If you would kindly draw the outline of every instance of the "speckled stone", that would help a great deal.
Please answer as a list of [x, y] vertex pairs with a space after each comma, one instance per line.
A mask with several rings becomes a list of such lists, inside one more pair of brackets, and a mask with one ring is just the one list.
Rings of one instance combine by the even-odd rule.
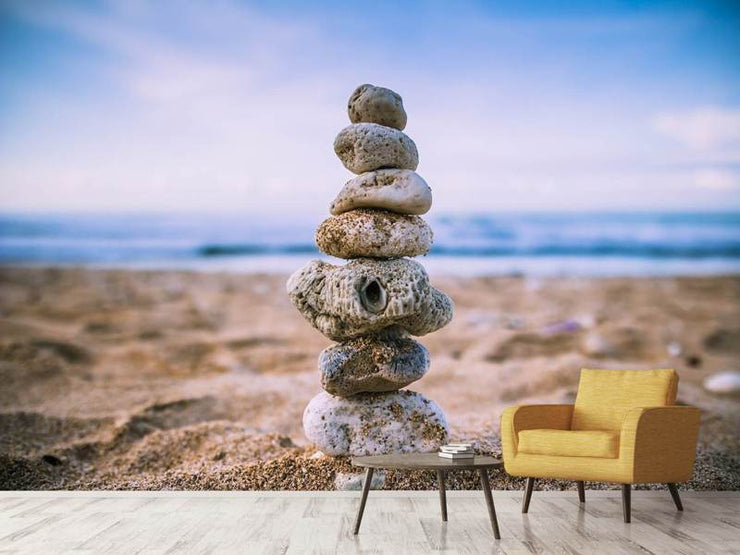
[[418, 393], [403, 390], [390, 393], [362, 393], [349, 398], [336, 397], [324, 392], [319, 393], [309, 403], [304, 412], [303, 425], [306, 437], [326, 454], [336, 456], [359, 456], [395, 453], [407, 453], [434, 452], [447, 441], [449, 434], [446, 419], [439, 406]]
[[377, 334], [368, 335], [328, 347], [319, 355], [319, 369], [322, 375], [322, 386], [329, 394], [345, 397], [364, 392], [381, 392], [398, 390], [423, 377], [429, 367], [429, 353], [423, 345], [407, 337], [401, 328], [390, 327]]
[[365, 122], [374, 123], [402, 130], [406, 127], [407, 117], [404, 109], [401, 96], [389, 89], [368, 84], [362, 84], [352, 94], [348, 103], [348, 113], [351, 123]]
[[315, 239], [320, 250], [332, 256], [347, 259], [367, 257], [372, 258], [398, 258], [406, 256], [411, 257], [428, 253], [434, 236], [431, 229], [420, 216], [403, 215], [381, 210], [365, 209], [357, 209], [326, 219], [317, 229]]
[[362, 174], [348, 181], [329, 207], [331, 214], [338, 215], [359, 208], [371, 208], [382, 209], [401, 214], [420, 215], [428, 212], [432, 204], [432, 191], [428, 184], [417, 174], [411, 170], [393, 169], [384, 169]]
[[336, 341], [343, 341], [364, 335], [396, 324], [414, 336], [425, 335], [445, 326], [453, 316], [453, 304], [451, 299], [430, 285], [427, 273], [419, 263], [408, 259], [379, 260], [363, 258], [353, 260], [342, 266], [335, 266], [321, 260], [312, 260], [289, 278], [286, 288], [292, 302], [307, 320], [324, 335]]
[[357, 123], [344, 128], [337, 136], [334, 143], [334, 150], [346, 168], [354, 173], [359, 174], [384, 168], [394, 168], [414, 170], [418, 167], [418, 152], [415, 144], [407, 135], [396, 129], [372, 123]]

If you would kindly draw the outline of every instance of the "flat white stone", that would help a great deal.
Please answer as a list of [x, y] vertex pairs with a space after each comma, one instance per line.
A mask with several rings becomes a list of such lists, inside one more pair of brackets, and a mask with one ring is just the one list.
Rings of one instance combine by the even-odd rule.
[[373, 208], [382, 209], [401, 214], [420, 215], [428, 212], [432, 204], [432, 191], [428, 184], [416, 173], [410, 170], [396, 169], [382, 169], [371, 172], [364, 173], [348, 181], [331, 204], [330, 209], [331, 214], [338, 215], [359, 208]]

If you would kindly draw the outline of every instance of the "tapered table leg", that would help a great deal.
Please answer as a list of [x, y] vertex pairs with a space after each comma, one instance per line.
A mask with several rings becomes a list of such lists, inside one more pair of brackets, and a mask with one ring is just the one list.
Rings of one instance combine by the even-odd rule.
[[354, 530], [354, 535], [357, 535], [359, 531], [364, 510], [366, 502], [370, 488], [373, 475], [374, 469], [369, 466], [366, 470], [366, 474], [363, 486], [362, 496], [357, 515]]
[[622, 484], [622, 491], [623, 511], [624, 523], [631, 523], [631, 484]]
[[479, 468], [478, 470], [481, 483], [486, 502], [491, 523], [495, 539], [500, 539], [500, 533], [496, 515], [495, 508], [491, 492], [487, 471], [485, 468]]
[[676, 484], [672, 483], [667, 484], [668, 487], [674, 502], [678, 511], [683, 511], [683, 507]]
[[527, 479], [524, 496], [522, 502], [522, 513], [527, 513], [529, 506], [532, 493], [535, 482], [535, 478], [529, 477]]
[[441, 470], [438, 470], [437, 473], [439, 491], [440, 501], [440, 507], [441, 511], [442, 519], [445, 523], [447, 520], [447, 506], [446, 501], [445, 478], [445, 472]]
[[580, 503], [585, 503], [585, 486], [584, 481], [577, 481], [578, 494]]

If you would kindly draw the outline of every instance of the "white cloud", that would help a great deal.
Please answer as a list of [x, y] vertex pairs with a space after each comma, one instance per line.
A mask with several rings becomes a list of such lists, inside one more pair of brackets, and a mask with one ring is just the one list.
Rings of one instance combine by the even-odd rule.
[[654, 126], [658, 131], [692, 149], [707, 151], [717, 149], [734, 149], [740, 147], [740, 108], [716, 107], [702, 107], [687, 111], [660, 114], [654, 118]]
[[731, 191], [740, 189], [740, 172], [722, 169], [705, 169], [695, 172], [695, 183], [700, 188], [712, 191]]

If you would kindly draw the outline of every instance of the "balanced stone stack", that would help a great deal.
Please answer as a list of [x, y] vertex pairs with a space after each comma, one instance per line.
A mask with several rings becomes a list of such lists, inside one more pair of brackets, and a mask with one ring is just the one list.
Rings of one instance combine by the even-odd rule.
[[347, 182], [330, 206], [331, 215], [315, 232], [318, 248], [330, 255], [351, 261], [340, 267], [315, 259], [291, 276], [286, 287], [294, 305], [317, 330], [337, 343], [320, 353], [319, 366], [324, 390], [311, 400], [302, 417], [305, 435], [327, 455], [360, 455], [434, 451], [448, 440], [447, 421], [437, 404], [418, 393], [402, 389], [422, 377], [429, 369], [429, 353], [425, 347], [408, 336], [423, 336], [449, 323], [454, 307], [449, 297], [432, 287], [424, 267], [409, 258], [428, 253], [432, 242], [432, 230], [420, 216], [432, 207], [431, 189], [415, 171], [419, 157], [414, 143], [403, 131], [407, 118], [400, 95], [386, 88], [362, 84], [350, 97], [348, 109], [352, 124], [342, 130], [334, 141], [335, 152], [347, 169], [358, 175]]

